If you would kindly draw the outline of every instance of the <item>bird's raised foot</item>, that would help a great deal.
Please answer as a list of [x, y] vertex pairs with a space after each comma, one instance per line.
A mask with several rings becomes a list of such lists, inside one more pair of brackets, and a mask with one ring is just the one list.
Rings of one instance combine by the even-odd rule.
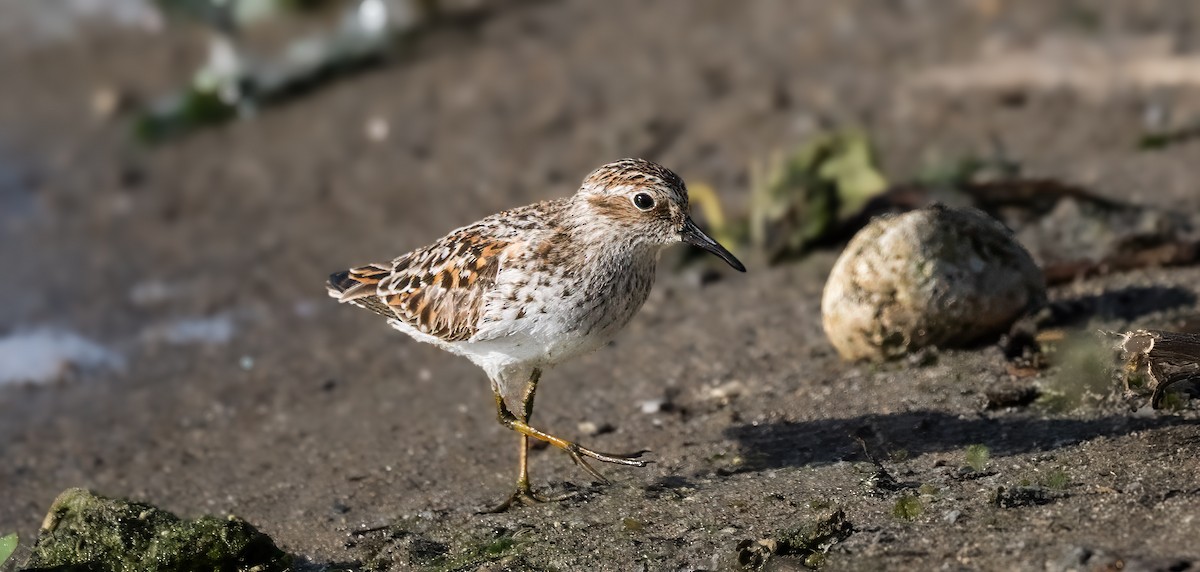
[[500, 422], [505, 426], [525, 436], [546, 442], [567, 452], [574, 462], [599, 482], [608, 484], [608, 480], [591, 466], [584, 458], [588, 457], [603, 462], [628, 466], [644, 467], [650, 461], [640, 460], [641, 456], [649, 451], [643, 450], [630, 454], [617, 454], [597, 452], [570, 441], [555, 436], [530, 426], [527, 422], [518, 419], [507, 410], [502, 397], [497, 394], [498, 415]]
[[629, 454], [617, 454], [596, 452], [571, 442], [565, 449], [577, 465], [599, 482], [608, 484], [609, 480], [587, 462], [585, 456], [603, 462], [628, 466], [644, 467], [653, 461], [643, 460], [639, 458], [650, 450], [642, 450]]

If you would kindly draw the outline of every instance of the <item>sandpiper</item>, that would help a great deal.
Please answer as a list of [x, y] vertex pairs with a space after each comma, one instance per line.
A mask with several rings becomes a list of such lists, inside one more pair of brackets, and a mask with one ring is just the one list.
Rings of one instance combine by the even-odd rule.
[[731, 253], [699, 229], [690, 217], [686, 184], [675, 173], [655, 163], [639, 159], [625, 159], [601, 166], [586, 177], [575, 195], [504, 211], [456, 230], [432, 244], [400, 256], [387, 263], [370, 264], [331, 274], [327, 286], [330, 296], [383, 315], [390, 325], [416, 339], [469, 359], [485, 371], [491, 383], [500, 423], [520, 434], [517, 491], [493, 510], [503, 510], [515, 504], [545, 501], [532, 492], [528, 475], [528, 439], [539, 439], [566, 451], [577, 464], [600, 482], [608, 482], [585, 458], [628, 466], [644, 466], [643, 451], [625, 456], [594, 451], [528, 425], [541, 371], [604, 345], [627, 324], [645, 301], [654, 281], [660, 251], [674, 243], [685, 242], [714, 253], [740, 272], [746, 269]]

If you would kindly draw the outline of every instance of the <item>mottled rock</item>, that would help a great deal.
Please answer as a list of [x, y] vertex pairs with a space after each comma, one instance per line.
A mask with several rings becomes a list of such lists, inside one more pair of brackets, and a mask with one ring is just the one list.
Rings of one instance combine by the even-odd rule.
[[56, 499], [46, 517], [31, 556], [23, 569], [27, 571], [39, 570], [105, 572], [109, 571], [182, 572], [237, 572], [244, 571], [267, 572], [290, 570], [290, 557], [278, 548], [270, 538], [236, 516], [225, 519], [209, 516], [187, 521], [151, 505], [101, 497], [85, 489], [73, 488], [65, 491]]
[[1046, 304], [1045, 283], [1041, 272], [1029, 254], [1002, 224], [976, 209], [955, 209], [939, 205], [898, 215], [877, 218], [855, 235], [836, 263], [826, 283], [822, 301], [823, 325], [828, 338], [844, 359], [888, 360], [926, 346], [950, 347], [970, 344], [1005, 331], [1017, 318]]

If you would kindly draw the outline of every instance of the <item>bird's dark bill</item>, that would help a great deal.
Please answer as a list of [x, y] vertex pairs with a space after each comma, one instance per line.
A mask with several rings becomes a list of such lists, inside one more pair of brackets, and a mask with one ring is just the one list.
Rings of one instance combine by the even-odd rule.
[[698, 247], [717, 255], [735, 269], [741, 272], [745, 272], [745, 267], [736, 257], [725, 248], [706, 234], [689, 218], [685, 222], [681, 232], [682, 240], [687, 243]]

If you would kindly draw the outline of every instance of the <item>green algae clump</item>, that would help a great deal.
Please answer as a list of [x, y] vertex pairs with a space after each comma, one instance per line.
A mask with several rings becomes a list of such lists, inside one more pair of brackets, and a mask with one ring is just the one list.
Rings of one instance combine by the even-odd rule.
[[205, 516], [192, 520], [183, 520], [171, 513], [146, 504], [106, 498], [79, 487], [62, 492], [52, 505], [44, 521], [31, 555], [23, 570], [29, 572], [48, 570], [59, 572], [282, 572], [290, 569], [291, 559], [268, 537], [243, 520], [232, 516], [227, 519]]

